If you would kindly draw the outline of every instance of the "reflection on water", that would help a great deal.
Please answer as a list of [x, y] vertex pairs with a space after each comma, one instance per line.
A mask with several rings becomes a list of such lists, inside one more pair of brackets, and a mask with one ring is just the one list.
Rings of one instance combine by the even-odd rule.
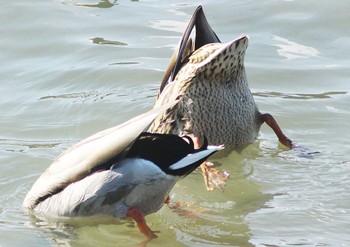
[[73, 103], [78, 101], [82, 102], [89, 101], [93, 101], [91, 102], [102, 100], [107, 97], [111, 95], [112, 93], [109, 92], [105, 93], [100, 92], [96, 91], [93, 91], [89, 92], [80, 92], [64, 94], [54, 95], [40, 97], [39, 100], [58, 99], [65, 99], [63, 100], [69, 99], [73, 99]]
[[277, 49], [278, 54], [283, 57], [284, 57], [288, 60], [291, 60], [301, 58], [306, 58], [315, 57], [320, 55], [320, 52], [316, 49], [315, 48], [302, 45], [295, 42], [289, 41], [288, 39], [273, 35], [273, 40], [274, 40], [278, 43], [274, 44], [280, 49]]
[[47, 142], [48, 141], [41, 141], [25, 140], [5, 139], [0, 139], [0, 148], [2, 151], [13, 152], [28, 152], [29, 149], [41, 148], [50, 149], [54, 148], [62, 144], [62, 142], [60, 141], [55, 140]]
[[105, 40], [104, 38], [96, 37], [91, 39], [90, 39], [92, 43], [102, 45], [127, 45], [129, 44], [125, 43], [119, 41]]
[[[273, 132], [264, 124], [257, 142], [238, 153], [234, 152], [225, 157], [217, 157], [221, 169], [229, 172], [231, 176], [224, 192], [206, 192], [202, 176], [198, 171], [179, 182], [171, 193], [173, 200], [188, 203], [185, 209], [195, 216], [190, 218], [165, 206], [158, 213], [147, 216], [147, 220], [153, 230], [159, 231], [158, 236], [149, 246], [297, 246], [348, 246], [350, 217], [349, 190], [350, 158], [348, 133], [350, 89], [349, 59], [345, 55], [350, 47], [348, 1], [340, 0], [335, 4], [314, 0], [302, 1], [220, 1], [206, 0], [201, 2], [214, 29], [225, 41], [234, 34], [246, 33], [252, 38], [247, 53], [247, 72], [252, 88], [258, 88], [255, 97], [260, 107], [275, 116], [288, 136], [299, 144], [321, 152], [308, 159], [279, 145]], [[124, 121], [152, 107], [161, 79], [170, 57], [194, 9], [199, 2], [163, 1], [123, 1], [89, 0], [37, 1], [36, 6], [24, 0], [7, 2], [8, 8], [3, 12], [0, 45], [7, 48], [2, 50], [0, 116], [0, 244], [7, 247], [28, 246], [137, 246], [144, 238], [132, 221], [117, 221], [89, 224], [84, 221], [69, 223], [32, 222], [20, 209], [23, 199], [33, 183], [58, 154], [77, 141], [91, 134]]]
[[127, 246], [133, 242], [134, 247], [138, 244], [137, 240], [131, 241], [128, 238], [124, 239], [121, 233], [119, 237], [120, 229], [125, 229], [122, 231], [133, 231], [137, 232], [139, 230], [134, 228], [133, 223], [129, 220], [118, 220], [111, 217], [92, 217], [69, 219], [60, 219], [59, 221], [52, 219], [36, 217], [30, 213], [30, 223], [31, 227], [40, 228], [45, 234], [47, 239], [48, 239], [57, 246], [102, 246], [115, 246], [116, 241], [121, 246]]
[[[69, 1], [61, 2], [64, 4], [70, 6], [84, 7], [97, 8], [110, 8], [116, 5], [118, 5], [117, 0], [112, 1], [106, 0], [101, 0], [100, 2], [90, 3], [86, 3], [88, 0], [81, 2], [67, 2]], [[138, 2], [138, 0], [131, 0], [131, 2]]]
[[[66, 100], [64, 101], [70, 100], [74, 103], [81, 102], [95, 102], [105, 100], [111, 100], [116, 98], [120, 99], [125, 98], [131, 99], [132, 101], [143, 100], [141, 99], [151, 98], [153, 99], [155, 94], [158, 89], [156, 88], [148, 88], [146, 94], [144, 88], [118, 88], [113, 90], [108, 91], [104, 91], [100, 90], [101, 91], [79, 92], [62, 94], [43, 96], [38, 99], [41, 100]], [[136, 63], [121, 62], [116, 64], [123, 65], [131, 65]]]
[[110, 8], [117, 4], [117, 0], [111, 2], [108, 0], [101, 0], [100, 2], [96, 3], [91, 3], [74, 2], [63, 2], [63, 4], [74, 6], [80, 7], [84, 7], [101, 8]]
[[326, 99], [331, 98], [334, 96], [340, 95], [344, 95], [348, 93], [349, 92], [344, 91], [342, 92], [327, 92], [315, 94], [289, 94], [278, 92], [257, 92], [253, 93], [254, 96], [263, 97], [274, 97], [288, 99], [298, 99], [303, 100], [322, 99]]
[[181, 33], [184, 31], [187, 25], [187, 23], [181, 21], [175, 20], [154, 20], [150, 21], [150, 26], [156, 29], [168, 31], [173, 31]]

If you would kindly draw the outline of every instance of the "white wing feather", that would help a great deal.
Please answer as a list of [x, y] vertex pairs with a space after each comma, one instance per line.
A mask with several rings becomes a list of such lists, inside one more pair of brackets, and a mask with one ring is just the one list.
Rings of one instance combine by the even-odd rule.
[[224, 149], [224, 146], [222, 145], [220, 146], [208, 146], [208, 148], [207, 149], [196, 153], [190, 154], [180, 160], [169, 167], [169, 169], [174, 170], [176, 170], [181, 169], [198, 161], [212, 154], [213, 153], [218, 151]]

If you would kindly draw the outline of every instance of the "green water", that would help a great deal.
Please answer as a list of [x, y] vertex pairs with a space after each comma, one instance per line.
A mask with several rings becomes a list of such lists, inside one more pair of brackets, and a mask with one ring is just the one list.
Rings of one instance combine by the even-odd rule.
[[198, 4], [202, 4], [208, 20], [222, 41], [229, 41], [244, 33], [251, 37], [245, 60], [249, 83], [260, 110], [274, 115], [287, 135], [298, 144], [318, 153], [311, 158], [302, 158], [300, 152], [287, 150], [277, 143], [276, 137], [268, 127], [264, 126], [258, 140], [241, 153], [231, 153], [220, 168], [229, 171], [231, 177], [224, 192], [206, 192], [200, 172], [194, 173], [176, 185], [171, 194], [173, 199], [188, 203], [186, 210], [193, 213], [195, 217], [188, 217], [165, 206], [158, 213], [148, 216], [147, 220], [152, 229], [160, 233], [148, 246], [346, 246], [350, 244], [350, 145], [348, 128], [350, 120], [350, 59], [349, 2], [344, 0], [334, 1], [277, 1], [193, 1], [189, 3], [178, 1], [118, 1], [114, 4], [107, 1], [21, 1], [3, 2], [0, 12], [0, 65], [0, 246], [135, 246], [144, 239], [132, 221], [102, 223], [79, 221], [69, 225], [34, 221], [20, 209], [22, 201], [32, 184], [58, 154], [79, 140], [89, 135], [122, 122], [151, 108], [168, 61], [191, 15]]

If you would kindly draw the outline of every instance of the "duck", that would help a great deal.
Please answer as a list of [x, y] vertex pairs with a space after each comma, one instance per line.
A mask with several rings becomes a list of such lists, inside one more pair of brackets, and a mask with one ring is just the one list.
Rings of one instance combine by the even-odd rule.
[[136, 223], [140, 231], [147, 238], [139, 245], [143, 246], [157, 236], [146, 223], [145, 216], [156, 212], [160, 210], [169, 197], [170, 191], [179, 180], [187, 176], [209, 157], [218, 151], [223, 149], [223, 145], [209, 146], [206, 140], [200, 148], [196, 148], [191, 137], [172, 134], [166, 134], [150, 133], [145, 131], [156, 117], [160, 113], [170, 104], [152, 110], [114, 127], [97, 133], [77, 143], [59, 155], [37, 180], [33, 185], [24, 199], [22, 207], [28, 211], [36, 215], [53, 218], [65, 218], [103, 216], [111, 216], [119, 219], [132, 218]]
[[[249, 87], [244, 64], [244, 57], [250, 38], [244, 34], [226, 43], [222, 43], [207, 21], [202, 6], [198, 6], [182, 36], [178, 45], [173, 54], [161, 83], [158, 95], [154, 107], [158, 107], [162, 105], [173, 101], [179, 97], [181, 98], [178, 102], [158, 116], [149, 128], [150, 133], [169, 133], [181, 135], [189, 135], [194, 138], [196, 146], [199, 147], [204, 133], [210, 145], [223, 144], [228, 148], [235, 150], [242, 149], [256, 140], [261, 126], [264, 122], [271, 127], [280, 142], [289, 149], [293, 148], [293, 142], [285, 135], [272, 115], [268, 113], [260, 113]], [[217, 189], [222, 190], [228, 177], [225, 173], [218, 172], [210, 161], [201, 165], [207, 190]]]

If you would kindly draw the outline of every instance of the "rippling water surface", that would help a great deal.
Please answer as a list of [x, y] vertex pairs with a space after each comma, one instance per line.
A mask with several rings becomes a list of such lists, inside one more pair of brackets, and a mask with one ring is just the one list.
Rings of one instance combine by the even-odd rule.
[[251, 37], [245, 61], [250, 86], [261, 111], [273, 114], [290, 138], [313, 153], [311, 158], [300, 150], [287, 150], [277, 143], [276, 138], [270, 129], [263, 126], [258, 140], [240, 153], [233, 152], [220, 163], [232, 175], [224, 192], [205, 192], [201, 174], [196, 172], [177, 184], [171, 194], [173, 199], [188, 203], [186, 210], [192, 213], [192, 217], [164, 206], [160, 212], [146, 217], [152, 229], [160, 233], [148, 246], [350, 246], [350, 145], [348, 128], [350, 120], [350, 61], [349, 2], [345, 0], [331, 1], [270, 0], [266, 1], [191, 1], [133, 1], [121, 0], [116, 2], [87, 0], [71, 1], [18, 1], [3, 3], [0, 13], [1, 82], [0, 89], [0, 246], [135, 246], [144, 239], [131, 221], [114, 222], [109, 219], [100, 224], [85, 220], [68, 223], [45, 222], [32, 219], [20, 209], [23, 198], [32, 184], [58, 154], [77, 141], [91, 134], [122, 122], [152, 107], [163, 74], [172, 52], [197, 5], [202, 4], [209, 21], [222, 41], [229, 41], [244, 33]]

